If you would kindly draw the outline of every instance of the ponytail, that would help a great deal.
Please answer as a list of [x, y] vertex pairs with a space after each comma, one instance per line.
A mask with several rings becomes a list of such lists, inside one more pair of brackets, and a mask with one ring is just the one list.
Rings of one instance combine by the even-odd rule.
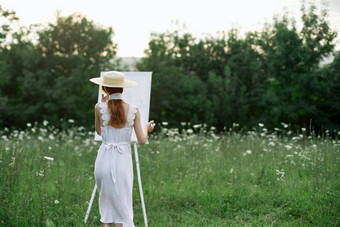
[[122, 100], [109, 100], [108, 103], [108, 109], [110, 114], [110, 118], [109, 125], [116, 128], [122, 128], [125, 126], [126, 122], [126, 118], [124, 109], [123, 105]]
[[[123, 101], [121, 100], [108, 100], [108, 109], [110, 116], [109, 125], [115, 128], [123, 128], [127, 122], [123, 105]], [[107, 95], [109, 95], [115, 93], [121, 93], [123, 92], [123, 88], [117, 88], [107, 87], [103, 87], [103, 89]]]

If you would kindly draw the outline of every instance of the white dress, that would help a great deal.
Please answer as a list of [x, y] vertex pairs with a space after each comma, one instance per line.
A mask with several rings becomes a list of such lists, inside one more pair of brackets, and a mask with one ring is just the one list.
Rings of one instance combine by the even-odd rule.
[[96, 184], [99, 191], [99, 208], [101, 217], [100, 221], [103, 223], [122, 223], [124, 227], [134, 227], [133, 219], [132, 198], [133, 174], [133, 167], [131, 155], [130, 141], [136, 110], [136, 106], [130, 104], [127, 116], [127, 121], [124, 128], [115, 128], [108, 125], [110, 117], [108, 110], [107, 102], [99, 104], [103, 124], [101, 127], [102, 143], [99, 149], [95, 163], [95, 170], [94, 172]]

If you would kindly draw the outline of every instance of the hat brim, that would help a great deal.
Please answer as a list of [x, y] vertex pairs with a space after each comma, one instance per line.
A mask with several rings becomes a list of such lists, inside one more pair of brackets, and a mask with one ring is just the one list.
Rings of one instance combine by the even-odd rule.
[[110, 87], [127, 88], [136, 86], [138, 85], [137, 82], [125, 79], [121, 82], [113, 84], [104, 83], [102, 77], [97, 77], [95, 78], [91, 78], [90, 80], [91, 82], [102, 86], [109, 87]]

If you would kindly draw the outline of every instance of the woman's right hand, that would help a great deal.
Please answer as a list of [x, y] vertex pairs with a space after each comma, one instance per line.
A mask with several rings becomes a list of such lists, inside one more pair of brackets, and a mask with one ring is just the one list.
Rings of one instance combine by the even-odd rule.
[[155, 125], [154, 120], [151, 121], [146, 124], [147, 130], [148, 132], [152, 132], [156, 124]]
[[106, 102], [108, 100], [108, 96], [106, 94], [106, 97], [103, 93], [102, 95], [102, 103]]

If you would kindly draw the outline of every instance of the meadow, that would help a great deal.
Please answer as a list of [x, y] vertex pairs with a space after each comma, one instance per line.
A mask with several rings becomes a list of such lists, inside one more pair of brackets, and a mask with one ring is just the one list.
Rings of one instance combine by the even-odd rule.
[[[214, 128], [208, 128], [204, 125], [192, 125], [183, 122], [181, 130], [168, 128], [164, 122], [159, 133], [150, 136], [148, 145], [138, 147], [140, 165], [146, 209], [150, 226], [311, 226], [339, 226], [340, 222], [340, 155], [340, 133], [336, 132], [332, 137], [328, 131], [316, 136], [312, 130], [303, 128], [296, 132], [290, 131], [290, 126], [284, 123], [273, 131], [268, 131], [262, 123], [248, 131], [242, 130], [238, 123], [220, 133], [216, 133]], [[98, 205], [98, 193], [95, 199], [87, 224], [83, 222], [94, 185], [94, 164], [97, 150], [101, 143], [93, 140], [94, 134], [83, 127], [73, 126], [60, 132], [46, 121], [42, 125], [28, 124], [25, 130], [15, 130], [11, 131], [6, 128], [0, 131], [0, 170], [0, 226], [101, 226]], [[136, 174], [134, 180], [134, 220], [136, 226], [144, 226]], [[68, 120], [71, 126], [74, 120]]]

